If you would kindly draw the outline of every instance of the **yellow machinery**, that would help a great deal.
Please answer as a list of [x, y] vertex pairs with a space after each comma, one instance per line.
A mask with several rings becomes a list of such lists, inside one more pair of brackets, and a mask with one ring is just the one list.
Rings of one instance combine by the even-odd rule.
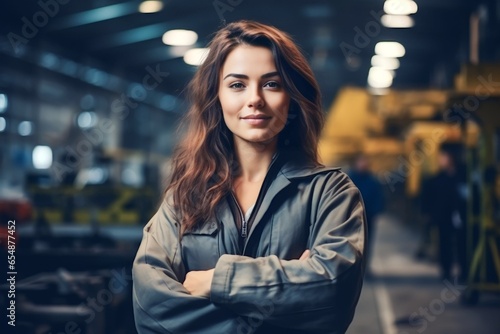
[[477, 303], [480, 291], [500, 291], [500, 255], [499, 251], [500, 235], [500, 197], [499, 184], [500, 150], [498, 149], [500, 141], [500, 65], [483, 65], [464, 65], [455, 82], [456, 92], [449, 100], [449, 108], [455, 108], [461, 116], [455, 120], [461, 125], [464, 135], [470, 127], [477, 125], [480, 129], [478, 145], [464, 138], [467, 149], [468, 195], [467, 247], [469, 263], [468, 288], [464, 295], [463, 301], [469, 304]]
[[345, 87], [339, 92], [335, 101], [330, 108], [326, 122], [319, 145], [319, 152], [323, 162], [327, 165], [337, 165], [346, 163], [351, 157], [357, 153], [362, 152], [366, 140], [369, 134], [374, 133], [382, 133], [383, 128], [382, 119], [370, 111], [369, 107], [370, 99], [370, 95], [365, 89], [353, 87]]
[[402, 135], [402, 151], [397, 159], [395, 167], [387, 176], [391, 182], [404, 182], [405, 190], [407, 196], [414, 198], [418, 195], [423, 175], [435, 172], [437, 149], [442, 142], [449, 140], [458, 140], [460, 132], [441, 122], [432, 120], [445, 105], [449, 92], [442, 90], [409, 90], [399, 91], [391, 90], [388, 94], [374, 98], [373, 106], [378, 114], [384, 117], [387, 131], [393, 131]]
[[86, 224], [93, 222], [103, 225], [131, 225], [144, 224], [152, 215], [158, 196], [151, 188], [136, 188], [119, 186], [93, 186], [82, 189], [66, 186], [61, 186], [56, 188], [44, 188], [32, 187], [29, 192], [34, 201], [34, 217], [41, 217], [51, 224], [69, 223]]
[[374, 173], [393, 191], [393, 183], [404, 183], [407, 196], [414, 197], [418, 194], [422, 175], [432, 173], [436, 170], [437, 147], [444, 141], [461, 141], [460, 128], [432, 119], [443, 110], [448, 99], [449, 91], [439, 90], [391, 90], [385, 95], [377, 96], [362, 88], [346, 87], [339, 92], [336, 100], [329, 111], [327, 120], [319, 146], [320, 156], [326, 165], [341, 165], [346, 163], [357, 154], [362, 153], [368, 156]]
[[[33, 203], [35, 219], [43, 219], [47, 222], [54, 225], [63, 223], [87, 225], [95, 223], [101, 225], [144, 225], [154, 213], [161, 197], [157, 190], [149, 186], [135, 187], [116, 184], [88, 184], [84, 186], [78, 185], [60, 185], [56, 187], [48, 187], [30, 186], [28, 190]], [[147, 155], [133, 150], [115, 149], [101, 152], [104, 156], [118, 166], [128, 162], [135, 161], [147, 161], [153, 165], [161, 165], [165, 163], [165, 157], [160, 155], [151, 153]]]
[[373, 97], [366, 89], [354, 87], [346, 87], [339, 91], [335, 101], [330, 108], [323, 133], [319, 145], [319, 151], [322, 161], [327, 165], [337, 165], [344, 166], [349, 163], [354, 156], [360, 153], [364, 154], [369, 158], [372, 168], [375, 172], [393, 169], [398, 156], [402, 154], [402, 145], [397, 139], [386, 136], [384, 132], [384, 118], [376, 113], [373, 108]]

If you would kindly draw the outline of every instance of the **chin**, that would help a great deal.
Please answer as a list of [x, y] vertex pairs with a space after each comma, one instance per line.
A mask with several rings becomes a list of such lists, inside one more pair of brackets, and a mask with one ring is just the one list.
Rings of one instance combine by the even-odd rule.
[[272, 142], [275, 140], [277, 140], [277, 136], [274, 136], [270, 134], [264, 134], [260, 135], [255, 135], [237, 136], [247, 142], [256, 143], [267, 144]]

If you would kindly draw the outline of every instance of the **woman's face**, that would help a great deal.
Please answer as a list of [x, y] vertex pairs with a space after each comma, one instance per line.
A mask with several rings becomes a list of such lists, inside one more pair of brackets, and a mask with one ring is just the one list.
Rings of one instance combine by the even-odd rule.
[[267, 48], [244, 45], [240, 45], [229, 53], [222, 67], [218, 94], [222, 109], [224, 121], [234, 136], [235, 144], [239, 140], [256, 143], [268, 143], [273, 142], [284, 127], [288, 116], [290, 97], [285, 91], [282, 80], [277, 71], [271, 51]]

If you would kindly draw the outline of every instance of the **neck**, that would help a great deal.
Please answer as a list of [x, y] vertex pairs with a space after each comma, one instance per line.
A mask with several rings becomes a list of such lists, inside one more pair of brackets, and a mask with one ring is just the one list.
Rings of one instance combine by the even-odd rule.
[[258, 182], [263, 180], [266, 174], [275, 152], [277, 148], [277, 139], [267, 143], [256, 143], [245, 141], [239, 138], [235, 138], [234, 142], [236, 158], [239, 164], [239, 173], [237, 177], [245, 181], [254, 182]]

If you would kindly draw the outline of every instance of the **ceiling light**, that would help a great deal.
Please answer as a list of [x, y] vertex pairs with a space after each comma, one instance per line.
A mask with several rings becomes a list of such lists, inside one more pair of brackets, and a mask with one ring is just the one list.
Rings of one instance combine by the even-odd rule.
[[370, 68], [367, 81], [369, 85], [370, 86], [374, 88], [387, 88], [391, 86], [392, 84], [393, 78], [393, 74], [388, 70], [378, 67], [373, 67], [371, 68]]
[[161, 1], [143, 1], [139, 6], [139, 12], [144, 13], [153, 13], [161, 11], [163, 8], [163, 2]]
[[22, 136], [27, 136], [31, 134], [32, 132], [32, 122], [28, 121], [23, 121], [19, 123], [18, 128], [18, 133]]
[[384, 9], [385, 13], [395, 15], [407, 15], [414, 14], [418, 11], [418, 6], [414, 1], [410, 0], [387, 0], [384, 4]]
[[52, 149], [48, 146], [39, 146], [41, 145], [34, 147], [32, 154], [32, 158], [33, 166], [37, 169], [46, 169], [51, 167], [53, 160], [53, 154]]
[[84, 111], [79, 114], [77, 119], [77, 123], [80, 128], [85, 129], [90, 128], [96, 125], [97, 123], [97, 116], [95, 112], [89, 111]]
[[7, 123], [6, 125], [6, 119], [4, 117], [0, 117], [0, 132], [1, 132], [5, 131], [6, 127]]
[[390, 58], [377, 55], [374, 55], [371, 59], [371, 65], [374, 66], [383, 68], [389, 70], [394, 70], [398, 68], [399, 68], [400, 64], [399, 60], [396, 58]]
[[384, 15], [381, 17], [381, 21], [384, 26], [388, 28], [410, 28], [414, 26], [414, 21], [412, 17], [405, 15]]
[[206, 48], [193, 48], [195, 49], [191, 49], [186, 52], [183, 58], [185, 62], [186, 63], [190, 65], [197, 66], [201, 65], [205, 60], [208, 55], [210, 49]]
[[403, 45], [397, 42], [378, 42], [375, 46], [375, 53], [382, 56], [387, 57], [393, 58], [397, 57], [401, 57], [405, 55], [405, 49]]
[[198, 38], [197, 33], [193, 31], [180, 29], [175, 29], [177, 30], [172, 30], [168, 31], [163, 35], [162, 40], [164, 44], [175, 46], [187, 46], [195, 44]]

